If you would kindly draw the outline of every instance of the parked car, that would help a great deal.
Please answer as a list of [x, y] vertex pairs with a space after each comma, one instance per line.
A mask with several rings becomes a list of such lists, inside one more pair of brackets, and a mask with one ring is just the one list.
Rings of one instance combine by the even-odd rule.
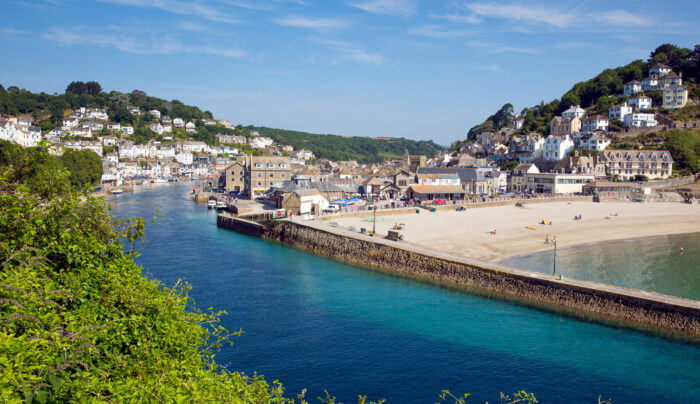
[[331, 204], [323, 211], [332, 213], [336, 212], [339, 212], [340, 210], [340, 206], [336, 204]]

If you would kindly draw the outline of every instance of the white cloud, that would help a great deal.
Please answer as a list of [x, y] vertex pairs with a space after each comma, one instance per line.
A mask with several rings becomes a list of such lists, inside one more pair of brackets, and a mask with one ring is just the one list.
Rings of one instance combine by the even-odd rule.
[[419, 27], [415, 27], [408, 30], [409, 34], [424, 36], [434, 38], [443, 39], [454, 38], [466, 35], [468, 32], [461, 30], [455, 30], [443, 29], [441, 26], [432, 24], [427, 24]]
[[649, 26], [655, 24], [656, 22], [653, 18], [637, 14], [622, 10], [614, 10], [610, 11], [597, 13], [592, 14], [593, 18], [600, 23], [621, 26]]
[[57, 42], [63, 46], [88, 45], [100, 47], [112, 47], [120, 51], [137, 54], [155, 54], [164, 55], [185, 53], [215, 55], [233, 58], [241, 58], [246, 56], [246, 51], [234, 48], [222, 48], [207, 46], [194, 46], [186, 45], [169, 35], [159, 36], [152, 33], [128, 31], [120, 27], [111, 27], [110, 32], [106, 33], [92, 32], [81, 27], [70, 30], [58, 27], [52, 27], [49, 32], [43, 34], [44, 38]]
[[198, 17], [217, 22], [232, 23], [237, 23], [235, 19], [218, 9], [202, 2], [194, 2], [175, 0], [99, 0], [108, 3], [145, 8], [151, 8], [166, 11], [171, 13]]
[[481, 18], [474, 14], [466, 15], [454, 14], [449, 15], [439, 16], [434, 16], [434, 18], [438, 18], [458, 23], [478, 24], [483, 21]]
[[370, 13], [376, 14], [395, 15], [409, 16], [415, 13], [417, 4], [417, 0], [367, 0], [365, 1], [349, 3], [353, 7], [358, 8]]
[[[380, 65], [386, 63], [386, 59], [379, 53], [373, 53], [366, 51], [357, 45], [347, 41], [323, 39], [314, 39], [315, 42], [321, 44], [334, 51], [339, 55], [341, 60], [346, 60], [372, 65]], [[340, 60], [331, 60], [332, 63], [337, 64]]]
[[502, 70], [501, 66], [497, 64], [490, 64], [486, 65], [472, 65], [471, 68], [490, 72], [501, 72]]
[[581, 18], [580, 14], [576, 14], [573, 10], [559, 10], [551, 6], [547, 6], [535, 4], [524, 5], [520, 4], [494, 3], [472, 3], [465, 6], [475, 14], [483, 17], [500, 18], [517, 21], [521, 21], [533, 23], [545, 23], [556, 27], [563, 28], [569, 26], [575, 22], [577, 18]]
[[331, 18], [312, 18], [300, 16], [286, 16], [274, 20], [274, 22], [280, 25], [316, 30], [327, 30], [340, 29], [345, 27], [349, 24], [346, 20]]
[[554, 45], [554, 48], [560, 50], [568, 50], [587, 47], [591, 47], [591, 44], [585, 42], [577, 41], [568, 41], [570, 42], [565, 42]]
[[483, 48], [489, 53], [493, 53], [497, 54], [504, 53], [514, 53], [533, 54], [537, 54], [541, 52], [536, 49], [531, 48], [508, 46], [500, 45], [486, 42], [478, 41], [470, 41], [464, 44], [469, 47]]
[[9, 28], [0, 28], [0, 35], [5, 36], [17, 36], [29, 34], [29, 32], [28, 31], [11, 28], [7, 27]]

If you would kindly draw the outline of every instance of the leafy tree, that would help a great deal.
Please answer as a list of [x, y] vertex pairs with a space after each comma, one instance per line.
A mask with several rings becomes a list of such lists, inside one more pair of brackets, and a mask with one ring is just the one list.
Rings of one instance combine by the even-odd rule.
[[118, 107], [112, 117], [116, 122], [123, 123], [128, 123], [130, 124], [134, 122], [134, 115], [131, 114], [127, 109], [123, 107]]
[[94, 81], [90, 81], [86, 83], [86, 93], [90, 95], [95, 96], [99, 95], [102, 91], [100, 84]]
[[69, 179], [72, 186], [76, 189], [81, 189], [88, 185], [95, 185], [99, 184], [102, 174], [102, 167], [101, 156], [90, 150], [78, 150], [66, 149], [60, 159], [64, 166], [70, 173]]
[[74, 81], [70, 83], [66, 89], [66, 93], [70, 93], [78, 95], [86, 94], [87, 92], [87, 87], [85, 83], [81, 81]]
[[0, 93], [6, 93], [6, 92], [5, 88], [1, 85], [0, 86]]
[[515, 169], [519, 164], [519, 160], [499, 159], [498, 163], [497, 163], [499, 167], [502, 171], [511, 171]]

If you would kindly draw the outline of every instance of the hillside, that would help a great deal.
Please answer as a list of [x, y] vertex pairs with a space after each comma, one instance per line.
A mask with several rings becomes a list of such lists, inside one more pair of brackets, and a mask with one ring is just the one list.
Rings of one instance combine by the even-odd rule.
[[[624, 83], [634, 80], [641, 80], [649, 75], [649, 70], [654, 64], [661, 63], [670, 66], [675, 73], [682, 75], [683, 83], [688, 89], [688, 96], [692, 99], [700, 99], [700, 45], [695, 45], [694, 49], [682, 48], [669, 44], [663, 44], [651, 52], [647, 61], [636, 60], [622, 67], [605, 69], [594, 78], [576, 84], [560, 98], [547, 103], [543, 101], [534, 107], [522, 109], [521, 117], [524, 121], [521, 132], [525, 133], [530, 132], [547, 133], [550, 121], [553, 117], [560, 114], [574, 104], [590, 110], [589, 115], [596, 113], [607, 115], [609, 107], [617, 103], [625, 101], [626, 97], [615, 97], [623, 93]], [[469, 130], [467, 139], [475, 139], [477, 134], [488, 131], [497, 130], [511, 123], [514, 117], [512, 104], [505, 104], [498, 112], [486, 119], [483, 123], [476, 125]], [[661, 92], [652, 92], [648, 94], [653, 100], [654, 104], [658, 105], [661, 100]]]
[[401, 159], [407, 149], [411, 155], [424, 155], [431, 156], [436, 152], [444, 148], [432, 141], [416, 141], [403, 138], [389, 138], [345, 137], [327, 134], [315, 134], [274, 128], [250, 126], [249, 129], [258, 131], [261, 136], [272, 138], [276, 143], [292, 145], [295, 149], [306, 149], [312, 151], [316, 157], [329, 159], [334, 161], [345, 160], [355, 160], [361, 163], [371, 163], [378, 162], [388, 159]]

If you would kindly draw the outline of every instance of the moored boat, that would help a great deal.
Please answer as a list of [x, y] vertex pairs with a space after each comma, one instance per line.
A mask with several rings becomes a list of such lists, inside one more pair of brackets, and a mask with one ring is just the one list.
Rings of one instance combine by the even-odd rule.
[[124, 191], [120, 188], [116, 188], [111, 191], [112, 194], [122, 194], [123, 192]]
[[217, 207], [217, 201], [213, 199], [210, 199], [207, 203], [208, 208], [212, 209]]
[[228, 207], [228, 206], [225, 202], [221, 201], [218, 201], [216, 204], [216, 208], [220, 210], [223, 209], [227, 209]]

